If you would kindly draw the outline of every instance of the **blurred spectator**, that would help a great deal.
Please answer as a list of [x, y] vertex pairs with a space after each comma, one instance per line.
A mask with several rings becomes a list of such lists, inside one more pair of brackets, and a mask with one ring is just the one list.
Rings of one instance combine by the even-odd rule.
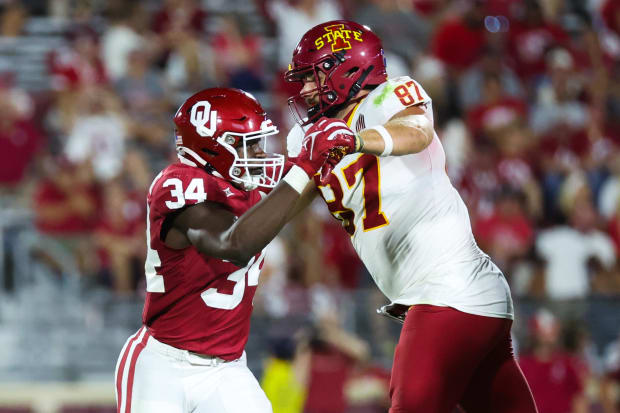
[[453, 74], [459, 74], [463, 71], [471, 67], [478, 59], [483, 52], [486, 44], [486, 34], [483, 21], [484, 19], [484, 1], [478, 0], [474, 0], [466, 3], [466, 8], [462, 15], [450, 16], [437, 26], [432, 43], [432, 51], [434, 55], [447, 65]]
[[523, 87], [513, 70], [506, 64], [506, 57], [498, 48], [486, 47], [476, 64], [466, 71], [463, 75], [460, 82], [460, 99], [463, 106], [466, 110], [479, 104], [483, 104], [484, 95], [487, 88], [485, 84], [488, 80], [494, 78], [499, 81], [499, 88], [502, 92], [502, 97], [520, 100], [524, 98], [524, 92]]
[[119, 294], [130, 294], [134, 292], [137, 275], [142, 273], [144, 255], [145, 235], [145, 203], [142, 191], [133, 193], [129, 191], [118, 181], [111, 181], [105, 184], [103, 192], [103, 208], [100, 214], [99, 222], [94, 234], [95, 244], [99, 250], [100, 266], [104, 278], [108, 278], [113, 290]]
[[199, 90], [205, 88], [205, 78], [213, 78], [211, 65], [213, 57], [207, 44], [204, 40], [205, 22], [207, 15], [196, 0], [166, 0], [160, 10], [155, 13], [152, 24], [156, 37], [153, 43], [159, 46], [159, 65], [165, 69], [167, 80], [175, 87], [179, 89]]
[[606, 58], [611, 60], [617, 62], [620, 55], [620, 5], [617, 0], [605, 0], [599, 9], [601, 19], [603, 23], [598, 29], [598, 33], [601, 43], [601, 48]]
[[584, 413], [588, 411], [587, 404], [584, 394], [584, 384], [582, 378], [579, 360], [573, 355], [562, 349], [560, 341], [561, 325], [554, 315], [547, 310], [541, 308], [530, 322], [530, 327], [533, 343], [530, 351], [520, 357], [519, 362], [521, 368], [528, 381], [538, 408], [539, 413]]
[[509, 48], [511, 55], [515, 60], [514, 66], [527, 87], [533, 85], [538, 78], [545, 73], [546, 68], [545, 55], [551, 47], [568, 43], [568, 36], [564, 30], [554, 22], [546, 19], [538, 0], [527, 0], [521, 3], [521, 9], [516, 18], [512, 22], [509, 34]]
[[307, 350], [307, 343], [302, 342], [298, 343], [291, 335], [282, 337], [273, 337], [270, 344], [271, 356], [266, 360], [264, 373], [260, 384], [272, 405], [273, 413], [302, 413], [306, 397], [306, 390], [309, 368], [310, 354]]
[[276, 23], [277, 29], [278, 55], [278, 66], [281, 71], [285, 70], [291, 62], [293, 53], [298, 41], [307, 30], [323, 22], [338, 19], [342, 17], [336, 2], [331, 0], [270, 0], [267, 10]]
[[110, 13], [109, 25], [102, 37], [101, 43], [102, 55], [106, 70], [112, 81], [116, 81], [126, 75], [128, 69], [130, 56], [131, 52], [139, 49], [143, 51], [149, 50], [153, 46], [149, 46], [148, 37], [144, 34], [146, 16], [144, 8], [139, 4], [134, 4], [128, 5], [124, 3], [122, 5], [112, 9]]
[[340, 288], [351, 291], [358, 287], [363, 265], [361, 261], [358, 257], [350, 241], [350, 237], [342, 228], [342, 223], [330, 216], [322, 217], [321, 227], [322, 237], [321, 243], [323, 256], [320, 259], [324, 266], [323, 282], [334, 284], [335, 288]]
[[90, 27], [79, 26], [74, 28], [67, 34], [68, 42], [66, 46], [52, 52], [49, 56], [49, 71], [51, 75], [51, 87], [55, 94], [55, 101], [52, 110], [55, 116], [55, 127], [62, 133], [67, 133], [73, 125], [74, 119], [79, 107], [78, 101], [83, 90], [107, 84], [108, 80], [104, 65], [101, 59], [97, 34]]
[[410, 8], [404, 8], [400, 0], [370, 0], [367, 5], [356, 9], [353, 18], [356, 22], [369, 26], [383, 41], [384, 50], [397, 54], [410, 66], [417, 58], [427, 50], [429, 40], [432, 28], [429, 22], [421, 17]]
[[603, 413], [620, 413], [620, 338], [616, 338], [606, 346], [604, 353], [604, 376], [601, 385], [601, 402], [603, 409]]
[[585, 106], [579, 99], [583, 86], [581, 77], [575, 70], [574, 61], [571, 55], [566, 49], [560, 48], [551, 49], [547, 54], [549, 68], [549, 76], [544, 78], [538, 90], [537, 102], [532, 109], [531, 117], [532, 127], [537, 134], [541, 135], [551, 132], [557, 135], [564, 133], [572, 133], [585, 129], [588, 118], [588, 113]]
[[257, 290], [254, 298], [255, 308], [255, 312], [263, 310], [268, 316], [277, 319], [283, 318], [288, 314], [290, 309], [285, 292], [287, 286], [288, 260], [287, 244], [280, 235], [274, 238], [266, 248], [265, 261], [261, 270], [260, 286]]
[[520, 99], [508, 96], [503, 89], [500, 77], [494, 74], [487, 74], [482, 80], [482, 98], [478, 105], [472, 107], [468, 114], [468, 121], [470, 129], [475, 137], [485, 136], [493, 139], [497, 130], [506, 128], [516, 124], [521, 124], [525, 122], [527, 114], [527, 109], [525, 103]]
[[378, 365], [368, 365], [357, 366], [351, 373], [345, 385], [345, 393], [347, 408], [346, 413], [384, 413], [389, 410], [390, 402], [389, 397], [390, 371]]
[[607, 223], [607, 229], [609, 234], [613, 241], [616, 248], [616, 255], [620, 257], [620, 157], [616, 155], [609, 164], [612, 174], [605, 182], [602, 186], [598, 199], [599, 211]]
[[129, 52], [127, 72], [115, 84], [115, 88], [123, 103], [124, 109], [123, 113], [127, 123], [127, 135], [136, 140], [142, 145], [142, 149], [153, 159], [159, 160], [164, 159], [172, 152], [170, 134], [170, 118], [173, 111], [169, 96], [168, 89], [160, 73], [156, 72], [150, 64], [153, 60], [146, 50], [139, 49]]
[[244, 23], [242, 16], [233, 14], [222, 17], [219, 27], [212, 41], [214, 52], [217, 57], [215, 61], [219, 82], [228, 86], [251, 92], [264, 90], [262, 66], [262, 48], [263, 44], [260, 37], [256, 34], [249, 32], [247, 23]]
[[610, 147], [609, 150], [611, 157], [607, 163], [607, 167], [610, 175], [606, 181], [602, 184], [597, 201], [599, 211], [604, 219], [609, 220], [618, 214], [620, 207], [620, 156], [616, 155], [617, 147]]
[[287, 103], [288, 98], [297, 94], [302, 86], [296, 82], [285, 82], [284, 77], [284, 72], [292, 61], [292, 56], [298, 41], [308, 29], [323, 22], [343, 18], [336, 1], [332, 0], [265, 0], [265, 10], [269, 18], [274, 21], [276, 28], [277, 58], [277, 71], [274, 76], [274, 80], [271, 87], [273, 115], [273, 121], [278, 124], [281, 130], [286, 130], [294, 125], [294, 119], [290, 115]]
[[29, 13], [20, 0], [7, 0], [2, 3], [2, 8], [0, 12], [0, 36], [5, 37], [15, 37], [21, 35]]
[[[568, 217], [568, 224], [556, 226], [540, 232], [536, 241], [536, 247], [539, 254], [546, 262], [545, 278], [546, 292], [549, 298], [554, 300], [584, 299], [590, 291], [588, 262], [593, 259], [598, 260], [604, 268], [610, 268], [615, 264], [616, 258], [614, 247], [612, 242], [608, 236], [597, 228], [597, 215], [591, 200], [587, 187], [581, 186], [566, 202], [566, 210]], [[578, 310], [575, 306], [573, 310]]]
[[542, 212], [542, 199], [541, 190], [537, 182], [533, 163], [530, 152], [531, 140], [529, 131], [517, 123], [501, 128], [494, 132], [495, 146], [487, 141], [480, 141], [475, 144], [475, 148], [468, 166], [465, 170], [461, 179], [460, 187], [473, 213], [474, 221], [477, 214], [490, 214], [489, 208], [492, 204], [493, 196], [499, 192], [501, 187], [504, 186], [520, 192], [524, 195], [524, 207], [528, 216], [536, 219]]
[[174, 35], [176, 31], [186, 31], [196, 35], [200, 35], [204, 33], [207, 14], [200, 6], [199, 2], [195, 0], [165, 0], [163, 6], [154, 14], [152, 23], [154, 32], [163, 36]]
[[446, 163], [449, 177], [454, 182], [461, 182], [466, 167], [471, 158], [472, 144], [469, 130], [465, 127], [465, 123], [458, 119], [454, 119], [446, 125], [443, 129], [438, 132], [441, 137], [446, 155]]
[[0, 86], [0, 139], [3, 149], [0, 154], [0, 190], [13, 189], [24, 190], [27, 176], [33, 161], [44, 148], [45, 139], [32, 118], [33, 103], [29, 96], [22, 90], [10, 87], [5, 80]]
[[620, 36], [620, 3], [616, 0], [605, 0], [601, 8], [601, 15], [606, 26]]
[[79, 88], [103, 84], [107, 83], [107, 74], [102, 60], [100, 56], [99, 41], [97, 33], [91, 28], [84, 26], [77, 26], [70, 30], [67, 36], [69, 42], [67, 47], [53, 52], [50, 58], [50, 71], [52, 75], [52, 85], [53, 89], [59, 91], [81, 89]]
[[498, 265], [510, 274], [510, 267], [514, 260], [524, 257], [533, 244], [533, 225], [525, 213], [524, 206], [524, 198], [522, 194], [508, 188], [500, 192], [490, 215], [477, 218], [474, 230], [477, 242], [484, 251], [490, 254]]
[[492, 201], [493, 194], [498, 192], [502, 183], [498, 174], [496, 166], [496, 154], [493, 146], [488, 142], [483, 141], [475, 145], [475, 150], [471, 152], [471, 157], [463, 172], [461, 179], [458, 186], [461, 193], [468, 207], [472, 212], [472, 219], [476, 219], [479, 214], [488, 214], [492, 207]]
[[539, 219], [543, 212], [543, 201], [542, 190], [536, 178], [536, 166], [533, 155], [533, 137], [529, 129], [518, 122], [494, 131], [498, 151], [497, 172], [502, 183], [514, 189], [522, 192], [525, 197], [525, 208], [530, 218]]
[[611, 238], [614, 243], [616, 250], [616, 255], [620, 257], [620, 209], [619, 207], [616, 213], [613, 218], [609, 220], [608, 228], [609, 234]]
[[94, 88], [83, 93], [80, 97], [79, 106], [81, 111], [76, 120], [66, 142], [64, 153], [71, 162], [78, 163], [88, 162], [92, 164], [93, 170], [97, 179], [101, 181], [112, 179], [119, 174], [123, 165], [123, 160], [125, 149], [126, 130], [124, 120], [119, 114], [118, 102], [114, 96], [104, 89]]
[[370, 355], [367, 343], [362, 339], [343, 330], [340, 324], [339, 313], [332, 310], [323, 311], [317, 322], [316, 328], [311, 331], [308, 338], [309, 342], [310, 362], [307, 395], [304, 411], [306, 413], [338, 413], [345, 412], [347, 408], [347, 402], [345, 396], [345, 386], [357, 363], [364, 363]]
[[[90, 276], [96, 270], [97, 262], [93, 255], [91, 236], [97, 224], [101, 202], [101, 195], [99, 186], [95, 183], [93, 174], [88, 164], [74, 165], [64, 159], [60, 159], [48, 166], [46, 178], [40, 182], [34, 196], [33, 202], [36, 226], [40, 233], [60, 244], [70, 256], [74, 258], [81, 273]], [[46, 254], [43, 249], [40, 254]]]

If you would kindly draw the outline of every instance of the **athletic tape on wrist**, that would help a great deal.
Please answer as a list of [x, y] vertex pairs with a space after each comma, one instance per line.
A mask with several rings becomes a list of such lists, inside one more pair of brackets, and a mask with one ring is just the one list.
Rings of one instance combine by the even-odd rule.
[[385, 144], [384, 151], [379, 155], [383, 157], [391, 155], [393, 148], [393, 140], [391, 136], [385, 127], [381, 125], [377, 125], [370, 128], [376, 130], [381, 136]]
[[282, 179], [284, 181], [300, 194], [301, 194], [307, 185], [310, 179], [304, 170], [300, 167], [294, 164], [288, 172]]
[[355, 133], [356, 141], [356, 146], [355, 150], [356, 152], [360, 152], [363, 150], [364, 146], [364, 141], [362, 137], [359, 133]]

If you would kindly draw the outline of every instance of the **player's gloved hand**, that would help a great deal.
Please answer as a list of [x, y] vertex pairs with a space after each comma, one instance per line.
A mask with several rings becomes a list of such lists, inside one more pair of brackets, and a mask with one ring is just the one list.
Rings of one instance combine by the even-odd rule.
[[[333, 157], [339, 161], [344, 155], [353, 151], [355, 144], [355, 134], [348, 128], [344, 122], [332, 119], [323, 118], [314, 124], [306, 133], [302, 142], [302, 148], [298, 157], [293, 160], [295, 164], [303, 169], [310, 178], [324, 167], [329, 157]], [[322, 172], [322, 178], [326, 177], [334, 166], [330, 163], [329, 170]], [[344, 128], [340, 125], [344, 124]]]
[[337, 148], [330, 154], [330, 158], [332, 157], [339, 160], [338, 157], [342, 158], [344, 155], [359, 151], [363, 145], [360, 136], [348, 127], [348, 125], [343, 120], [339, 119], [322, 118], [317, 122], [316, 122], [308, 132], [313, 129], [327, 133], [331, 136], [340, 134], [344, 134], [351, 137], [347, 141], [346, 145]]

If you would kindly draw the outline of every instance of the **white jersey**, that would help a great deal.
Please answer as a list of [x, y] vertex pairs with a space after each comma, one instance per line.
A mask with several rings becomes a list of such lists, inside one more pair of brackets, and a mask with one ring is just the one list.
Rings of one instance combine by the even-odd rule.
[[[380, 289], [392, 302], [406, 305], [427, 304], [452, 307], [469, 314], [513, 319], [513, 306], [509, 288], [504, 275], [488, 256], [479, 249], [474, 239], [467, 209], [460, 196], [450, 182], [445, 169], [445, 153], [436, 133], [431, 144], [421, 152], [404, 156], [379, 157], [368, 154], [351, 154], [344, 157], [334, 169], [325, 187], [315, 181], [331, 213], [342, 221], [351, 238], [354, 247]], [[407, 76], [388, 80], [373, 90], [357, 105], [348, 121], [349, 126], [357, 131], [376, 125], [383, 125], [396, 114], [409, 106], [420, 104], [431, 121], [433, 120], [431, 99], [417, 82]], [[289, 156], [294, 157], [299, 154], [305, 130], [296, 124], [287, 137]]]

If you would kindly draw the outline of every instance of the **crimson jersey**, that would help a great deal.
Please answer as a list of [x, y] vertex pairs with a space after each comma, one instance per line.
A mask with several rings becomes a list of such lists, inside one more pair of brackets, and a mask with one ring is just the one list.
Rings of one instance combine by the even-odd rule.
[[253, 257], [246, 267], [242, 268], [223, 260], [203, 255], [193, 246], [178, 250], [167, 247], [160, 236], [166, 216], [188, 206], [204, 201], [219, 203], [238, 217], [261, 199], [259, 191], [243, 191], [236, 188], [226, 180], [213, 176], [199, 168], [177, 163], [168, 167], [158, 174], [151, 185], [147, 199], [147, 245], [148, 251], [145, 267], [147, 291], [143, 313], [143, 323], [148, 326], [151, 334], [158, 340], [175, 347], [198, 353], [216, 356], [226, 360], [234, 360], [241, 356], [248, 338], [253, 299], [264, 257], [264, 252]]

